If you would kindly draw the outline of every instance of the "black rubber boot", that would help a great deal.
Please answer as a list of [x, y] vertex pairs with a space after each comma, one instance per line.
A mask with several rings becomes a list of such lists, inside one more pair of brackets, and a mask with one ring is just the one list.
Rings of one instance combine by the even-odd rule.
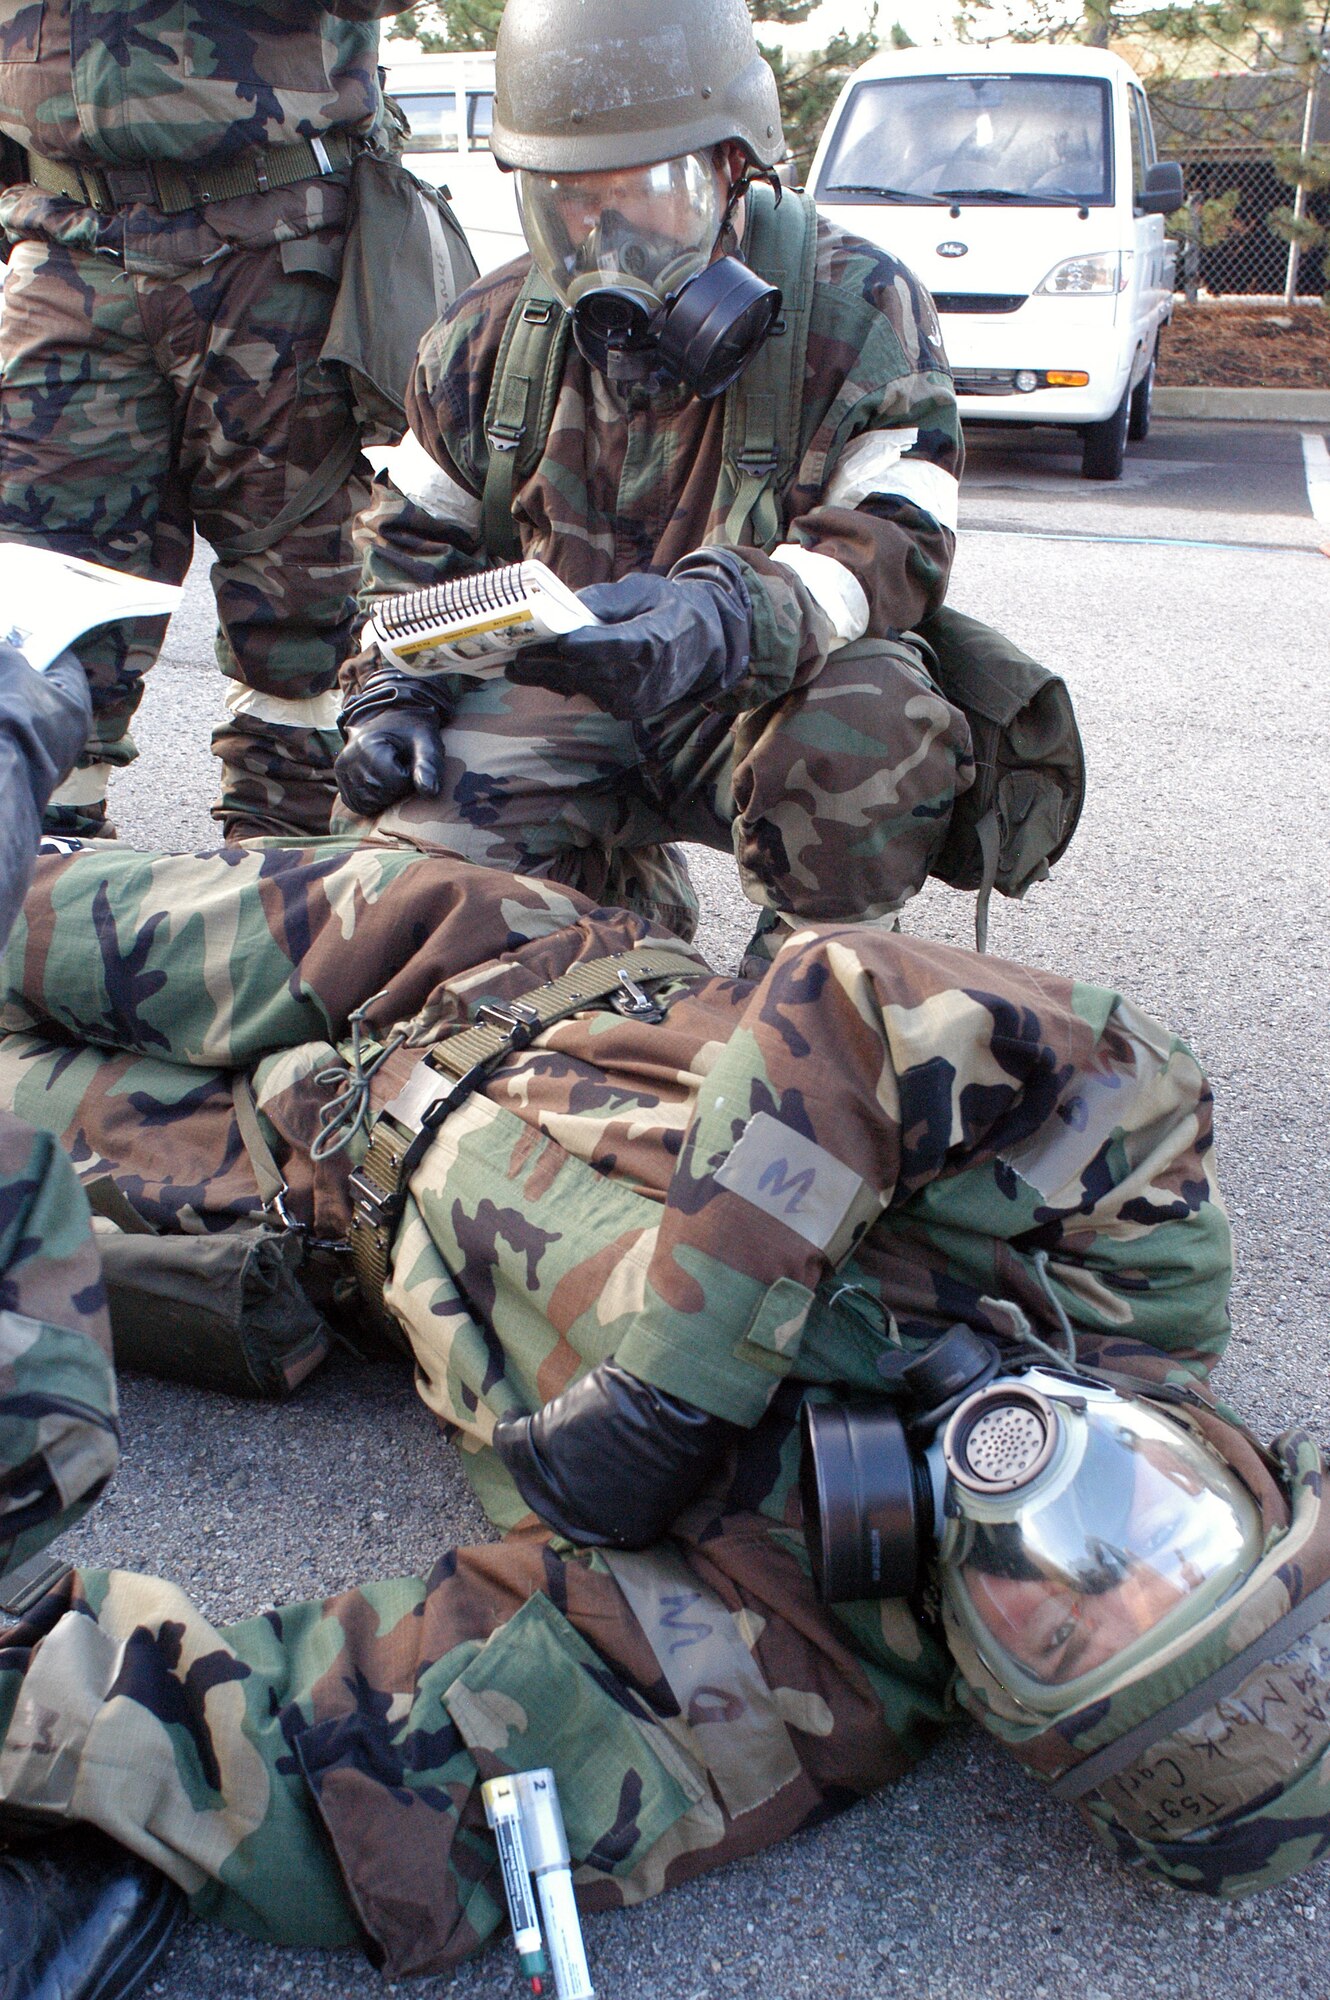
[[101, 1834], [82, 1828], [0, 1853], [0, 2000], [129, 2000], [156, 1971], [185, 1904], [182, 1892], [165, 1875]]
[[542, 1520], [575, 1543], [634, 1549], [658, 1540], [710, 1476], [737, 1427], [643, 1382], [612, 1362], [601, 1363], [533, 1416], [500, 1421], [492, 1443], [525, 1500]]

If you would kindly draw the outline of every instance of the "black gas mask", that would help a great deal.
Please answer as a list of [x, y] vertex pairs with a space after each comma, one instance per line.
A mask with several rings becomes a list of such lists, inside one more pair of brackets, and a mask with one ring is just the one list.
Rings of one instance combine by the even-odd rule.
[[690, 154], [641, 168], [563, 176], [518, 172], [518, 197], [523, 225], [534, 259], [570, 312], [575, 344], [588, 362], [619, 387], [643, 386], [649, 393], [673, 381], [705, 400], [721, 394], [741, 373], [768, 335], [781, 309], [781, 293], [732, 255], [714, 256], [745, 183], [726, 189], [709, 154]]
[[781, 293], [732, 256], [726, 256], [709, 264], [662, 304], [652, 306], [640, 294], [610, 283], [585, 290], [571, 310], [573, 339], [585, 359], [613, 382], [675, 380], [703, 400], [720, 395], [736, 380], [768, 335], [781, 309]]

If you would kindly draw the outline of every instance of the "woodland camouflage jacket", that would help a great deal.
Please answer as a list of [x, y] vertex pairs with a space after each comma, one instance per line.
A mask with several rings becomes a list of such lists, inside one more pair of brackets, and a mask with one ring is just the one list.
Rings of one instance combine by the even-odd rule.
[[[894, 257], [821, 221], [819, 232], [795, 474], [776, 496], [780, 530], [774, 549], [741, 549], [754, 613], [750, 671], [715, 706], [743, 712], [781, 697], [815, 677], [838, 637], [889, 636], [910, 629], [942, 603], [952, 558], [962, 447], [957, 407], [936, 315], [926, 291]], [[573, 590], [645, 570], [663, 573], [697, 547], [722, 543], [735, 494], [721, 456], [727, 397], [704, 401], [676, 390], [629, 409], [569, 343], [543, 458], [515, 490], [513, 515], [524, 557], [544, 560]], [[490, 453], [484, 423], [503, 331], [531, 262], [523, 257], [474, 285], [425, 339], [407, 403], [412, 432], [361, 524], [366, 553], [362, 600], [491, 567], [497, 558], [484, 547], [480, 500]], [[835, 625], [849, 608], [859, 629]]]

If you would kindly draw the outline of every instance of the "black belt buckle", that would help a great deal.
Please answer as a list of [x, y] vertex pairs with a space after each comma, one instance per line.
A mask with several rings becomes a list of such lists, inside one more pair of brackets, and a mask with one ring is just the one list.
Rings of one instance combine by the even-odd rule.
[[145, 165], [141, 167], [102, 167], [100, 171], [114, 205], [121, 208], [137, 201], [156, 205], [158, 199], [157, 185], [151, 166]]
[[52, 1558], [43, 1551], [26, 1561], [0, 1580], [0, 1618], [18, 1621], [72, 1571], [72, 1565], [60, 1558]]
[[404, 1190], [398, 1189], [385, 1191], [378, 1188], [357, 1169], [351, 1172], [347, 1182], [353, 1205], [353, 1221], [374, 1230], [393, 1227], [404, 1208]]

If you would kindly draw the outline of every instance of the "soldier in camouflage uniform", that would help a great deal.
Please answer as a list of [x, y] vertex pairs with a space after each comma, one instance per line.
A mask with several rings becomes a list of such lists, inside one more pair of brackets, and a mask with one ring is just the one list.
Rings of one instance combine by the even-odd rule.
[[[104, 1487], [118, 1463], [118, 1433], [109, 1323], [86, 1201], [68, 1160], [47, 1131], [35, 1131], [0, 1112], [0, 1577], [81, 1515]], [[7, 935], [31, 873], [42, 808], [82, 746], [89, 713], [86, 684], [78, 664], [66, 654], [41, 676], [12, 647], [0, 644], [0, 940]]]
[[[428, 1575], [375, 1584], [218, 1631], [169, 1583], [123, 1574], [69, 1573], [0, 1638], [0, 1812], [90, 1821], [173, 1877], [200, 1912], [277, 1942], [366, 1945], [391, 1974], [443, 1971], [501, 1922], [502, 1889], [477, 1790], [484, 1776], [550, 1763], [558, 1773], [584, 1909], [628, 1903], [766, 1843], [905, 1771], [945, 1719], [960, 1653], [963, 1695], [1039, 1774], [1059, 1781], [1187, 1684], [1177, 1661], [1063, 1727], [1022, 1720], [924, 1597], [824, 1607], [811, 1584], [795, 1478], [803, 1397], [880, 1390], [893, 1351], [922, 1346], [959, 1318], [989, 1334], [1009, 1361], [1078, 1344], [1077, 1365], [1165, 1399], [1241, 1473], [1269, 1548], [1239, 1593], [1211, 1616], [1192, 1680], [1225, 1669], [1229, 1697], [1184, 1720], [1162, 1710], [1168, 1755], [1101, 1772], [1087, 1811], [1104, 1838], [1182, 1884], [1238, 1895], [1310, 1862], [1326, 1847], [1327, 1624], [1309, 1625], [1330, 1566], [1315, 1447], [1295, 1434], [1270, 1458], [1215, 1412], [1204, 1379], [1228, 1337], [1229, 1230], [1212, 1181], [1211, 1095], [1191, 1053], [1117, 994], [868, 927], [794, 936], [760, 985], [713, 977], [683, 949], [653, 983], [659, 1021], [596, 1004], [561, 1018], [495, 1064], [433, 1132], [394, 1233], [384, 1303], [505, 1541], [445, 1554]], [[107, 1172], [156, 1225], [218, 1228], [254, 1217], [262, 1201], [236, 1116], [235, 1072], [247, 1075], [294, 1214], [323, 1239], [346, 1231], [350, 1165], [366, 1144], [312, 1159], [330, 1105], [356, 1098], [347, 1024], [364, 1008], [374, 1106], [401, 1100], [427, 1050], [489, 1006], [530, 1002], [572, 966], [657, 944], [647, 925], [552, 886], [390, 848], [328, 846], [175, 858], [97, 852], [45, 863], [10, 951], [1, 1095], [74, 1145], [88, 1175]], [[539, 1531], [490, 1443], [497, 1424], [575, 1389], [608, 1360], [730, 1426], [706, 1485], [653, 1550], [575, 1549]], [[1168, 1839], [1176, 1756], [1226, 1772], [1189, 1843]], [[1222, 1746], [1235, 1737], [1263, 1775], [1257, 1811], [1237, 1769]], [[1242, 1650], [1302, 1614], [1301, 1630], [1274, 1661]]]
[[[381, 122], [377, 17], [395, 12], [395, 0], [300, 0], [276, 10], [228, 0], [165, 7], [136, 0], [0, 0], [0, 131], [27, 150], [29, 177], [0, 196], [0, 224], [11, 246], [0, 329], [0, 499], [6, 536], [176, 583], [186, 575], [196, 526], [214, 548], [219, 664], [228, 681], [227, 716], [212, 738], [224, 772], [217, 815], [232, 834], [326, 832], [333, 793], [337, 671], [349, 648], [356, 582], [350, 523], [368, 488], [346, 380], [319, 365], [340, 266], [351, 154]], [[107, 774], [136, 755], [128, 728], [165, 627], [143, 620], [102, 630], [81, 649], [93, 693], [93, 727], [79, 768], [55, 796], [46, 824], [57, 832], [104, 832]]]
[[[651, 912], [685, 935], [696, 913], [682, 862], [660, 845], [679, 837], [735, 851], [745, 892], [774, 920], [855, 920], [888, 916], [920, 887], [973, 769], [967, 723], [930, 679], [928, 648], [907, 635], [942, 603], [954, 546], [962, 446], [951, 379], [930, 298], [898, 260], [807, 212], [812, 306], [801, 378], [762, 398], [795, 412], [795, 447], [772, 492], [726, 455], [733, 392], [708, 396], [643, 353], [605, 352], [582, 324], [590, 280], [621, 290], [656, 252], [690, 197], [720, 204], [716, 245], [746, 256], [767, 188], [752, 187], [731, 231], [729, 206], [783, 151], [774, 79], [758, 53], [743, 0], [599, 0], [572, 8], [509, 0], [499, 33], [494, 153], [518, 172], [520, 201], [543, 287], [533, 303], [528, 258], [474, 285], [424, 342], [408, 406], [411, 429], [357, 529], [365, 548], [362, 602], [488, 568], [517, 554], [545, 561], [609, 627], [524, 653], [500, 681], [406, 678], [368, 651], [349, 663], [339, 784], [355, 825], [577, 886], [594, 897]], [[549, 407], [514, 416], [500, 357], [526, 313], [553, 312], [563, 346]], [[551, 241], [571, 201], [591, 218], [582, 264]], [[784, 281], [792, 305], [799, 256]], [[615, 230], [633, 240], [596, 250]]]

